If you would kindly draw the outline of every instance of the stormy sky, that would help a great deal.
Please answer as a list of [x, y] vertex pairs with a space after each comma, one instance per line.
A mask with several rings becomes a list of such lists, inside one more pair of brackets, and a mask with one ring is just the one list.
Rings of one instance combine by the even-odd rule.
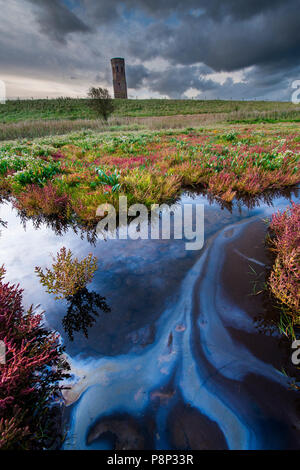
[[25, 97], [86, 96], [89, 86], [104, 86], [111, 89], [110, 57], [125, 57], [126, 62], [129, 97], [147, 98], [152, 97], [216, 99], [260, 99], [291, 100], [291, 83], [300, 78], [300, 0], [61, 0], [0, 0], [0, 58], [1, 68], [0, 78], [6, 85], [8, 97]]

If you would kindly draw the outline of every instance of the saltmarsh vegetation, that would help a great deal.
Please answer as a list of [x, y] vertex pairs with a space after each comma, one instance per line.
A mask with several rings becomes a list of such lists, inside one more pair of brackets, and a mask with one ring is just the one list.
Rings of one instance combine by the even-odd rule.
[[273, 252], [275, 260], [268, 281], [268, 286], [281, 312], [279, 327], [282, 332], [287, 336], [295, 337], [295, 329], [300, 326], [300, 204], [293, 203], [286, 211], [274, 213], [269, 227], [268, 242], [269, 248]]
[[18, 286], [12, 285], [4, 281], [5, 269], [1, 266], [0, 271], [0, 340], [4, 342], [6, 349], [6, 364], [0, 364], [0, 450], [39, 450], [59, 447], [63, 438], [62, 433], [62, 427], [59, 423], [60, 415], [58, 408], [52, 405], [61, 398], [61, 380], [69, 376], [65, 371], [70, 367], [63, 359], [59, 335], [48, 331], [43, 326], [43, 315], [34, 311], [32, 307], [26, 311], [22, 303], [22, 291]]
[[126, 195], [129, 203], [144, 203], [149, 207], [154, 203], [169, 202], [176, 199], [184, 188], [199, 188], [229, 204], [235, 197], [256, 196], [269, 189], [278, 189], [299, 183], [300, 140], [298, 131], [274, 127], [262, 129], [257, 126], [245, 127], [227, 127], [209, 130], [194, 130], [158, 132], [142, 132], [123, 134], [100, 134], [89, 131], [42, 139], [5, 142], [0, 148], [0, 187], [3, 193], [14, 196], [14, 205], [27, 216], [44, 215], [68, 221], [75, 220], [84, 225], [91, 226], [97, 222], [96, 211], [99, 205], [106, 202], [111, 203], [118, 209], [118, 195]]
[[71, 250], [67, 250], [66, 247], [62, 247], [56, 257], [52, 257], [53, 259], [52, 270], [47, 267], [45, 273], [41, 267], [36, 267], [35, 270], [39, 278], [41, 283], [46, 289], [49, 294], [54, 293], [57, 299], [67, 298], [83, 291], [88, 283], [92, 281], [93, 275], [97, 269], [97, 258], [90, 253], [89, 255], [80, 261], [76, 258], [74, 258]]

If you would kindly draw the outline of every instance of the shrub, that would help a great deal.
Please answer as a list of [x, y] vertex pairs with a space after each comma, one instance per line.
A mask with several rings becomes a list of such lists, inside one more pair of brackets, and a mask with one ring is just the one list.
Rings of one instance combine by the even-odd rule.
[[269, 286], [273, 294], [282, 307], [285, 313], [291, 316], [293, 325], [300, 325], [300, 293], [299, 289], [300, 275], [300, 204], [293, 203], [292, 206], [282, 213], [273, 214], [269, 230], [270, 230], [270, 235], [268, 239], [270, 247], [276, 256], [275, 262], [272, 269], [269, 280]]
[[39, 163], [44, 161], [40, 159], [33, 167], [15, 173], [13, 177], [14, 181], [18, 183], [22, 186], [25, 186], [29, 184], [37, 184], [43, 186], [47, 181], [47, 180], [51, 179], [60, 172], [60, 167], [58, 163], [52, 162], [45, 164]]
[[46, 274], [40, 267], [36, 267], [35, 270], [43, 286], [47, 288], [47, 292], [56, 294], [56, 298], [59, 299], [66, 298], [75, 294], [86, 287], [87, 284], [92, 281], [93, 275], [97, 268], [97, 258], [90, 254], [80, 262], [77, 258], [73, 259], [72, 250], [68, 250], [63, 246], [57, 254], [57, 259], [53, 258], [54, 262], [52, 266], [53, 270], [46, 268]]
[[6, 344], [6, 363], [0, 366], [0, 449], [5, 450], [23, 449], [28, 450], [50, 448], [57, 439], [57, 417], [52, 402], [60, 397], [61, 388], [57, 383], [68, 375], [64, 371], [69, 367], [62, 359], [62, 350], [59, 344], [59, 338], [57, 334], [49, 332], [41, 326], [43, 318], [43, 314], [37, 314], [32, 307], [26, 312], [22, 304], [22, 291], [19, 287], [2, 282], [5, 271], [3, 266], [0, 270], [0, 340]]
[[221, 136], [221, 139], [228, 142], [232, 142], [237, 140], [237, 132], [233, 131], [232, 131], [230, 132], [229, 132]]
[[15, 207], [20, 210], [24, 210], [28, 216], [35, 216], [41, 214], [48, 216], [63, 216], [68, 218], [69, 212], [71, 207], [69, 197], [66, 195], [61, 195], [56, 187], [52, 183], [48, 183], [45, 187], [41, 187], [34, 185], [29, 186], [26, 191], [18, 195], [18, 200], [13, 203]]
[[90, 99], [89, 103], [100, 116], [102, 116], [105, 121], [107, 121], [109, 116], [114, 110], [114, 104], [108, 90], [100, 87], [98, 88], [93, 87], [89, 89], [88, 95]]
[[173, 175], [167, 178], [161, 175], [157, 175], [153, 173], [142, 173], [134, 170], [124, 178], [124, 185], [129, 203], [137, 202], [146, 204], [148, 206], [155, 203], [159, 203], [165, 201], [171, 201], [177, 197], [180, 191], [181, 179], [178, 175]]
[[109, 186], [112, 188], [112, 192], [116, 192], [120, 190], [121, 186], [120, 181], [120, 175], [117, 171], [105, 173], [101, 168], [98, 168], [97, 171], [100, 184], [104, 185], [105, 186]]
[[33, 157], [26, 155], [22, 156], [16, 155], [10, 155], [6, 153], [2, 153], [0, 157], [0, 174], [2, 175], [6, 175], [9, 170], [14, 171], [12, 172], [17, 172], [22, 170], [28, 166], [33, 165], [34, 161]]

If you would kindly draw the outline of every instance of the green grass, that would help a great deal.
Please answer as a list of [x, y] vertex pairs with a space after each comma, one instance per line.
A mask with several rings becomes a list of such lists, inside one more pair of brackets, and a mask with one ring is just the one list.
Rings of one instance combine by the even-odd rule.
[[[251, 101], [214, 100], [178, 100], [156, 99], [150, 99], [146, 100], [117, 100], [117, 104], [115, 114], [119, 116], [134, 116], [138, 117], [157, 116], [166, 116], [194, 114], [228, 113], [247, 112], [280, 111], [284, 110], [293, 111], [296, 107], [294, 104], [285, 102]], [[299, 112], [300, 107], [297, 107]]]
[[[253, 101], [235, 101], [213, 100], [208, 101], [198, 100], [178, 100], [156, 99], [148, 99], [146, 100], [115, 100], [116, 108], [113, 116], [122, 117], [136, 117], [167, 116], [208, 113], [236, 113], [269, 112], [295, 111], [300, 109], [291, 103], [281, 102]], [[70, 120], [85, 119], [93, 119], [97, 118], [96, 114], [88, 105], [88, 99], [56, 98], [58, 99], [20, 100], [8, 100], [6, 104], [0, 106], [0, 123], [11, 123], [29, 120], [36, 120], [40, 119], [47, 120], [66, 119]]]

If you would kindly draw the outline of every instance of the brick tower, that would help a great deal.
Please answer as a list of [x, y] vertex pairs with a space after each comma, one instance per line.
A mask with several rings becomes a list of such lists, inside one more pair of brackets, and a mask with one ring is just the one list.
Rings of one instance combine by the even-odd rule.
[[111, 61], [112, 71], [113, 77], [114, 97], [116, 98], [127, 99], [127, 89], [125, 69], [125, 60], [122, 58], [112, 58]]

